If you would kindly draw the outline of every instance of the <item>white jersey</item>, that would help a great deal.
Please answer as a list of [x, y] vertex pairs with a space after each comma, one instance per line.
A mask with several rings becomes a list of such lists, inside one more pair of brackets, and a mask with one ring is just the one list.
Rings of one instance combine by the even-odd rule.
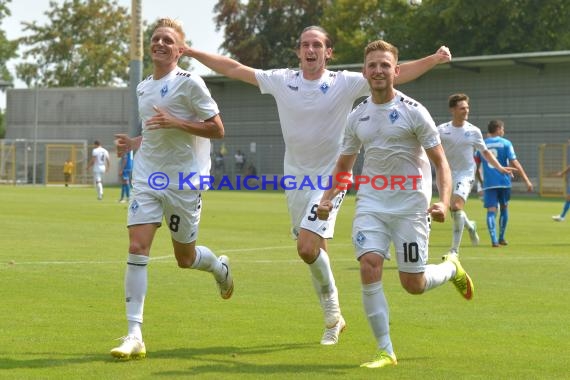
[[257, 69], [255, 73], [261, 93], [273, 95], [277, 104], [281, 128], [286, 147], [284, 162], [284, 175], [305, 176], [326, 176], [331, 175], [339, 155], [346, 118], [358, 98], [369, 94], [368, 83], [361, 73], [344, 71], [334, 72], [326, 70], [320, 79], [312, 81], [304, 79], [302, 71], [285, 69], [263, 71]]
[[375, 184], [376, 188], [370, 184], [361, 184], [357, 194], [356, 213], [378, 212], [392, 214], [425, 215], [431, 201], [432, 189], [431, 167], [425, 149], [433, 148], [441, 143], [435, 124], [426, 108], [416, 101], [397, 91], [395, 97], [387, 104], [374, 104], [369, 98], [358, 106], [349, 116], [341, 153], [347, 155], [357, 154], [363, 145], [364, 149], [364, 161], [362, 175], [370, 179]]
[[466, 175], [472, 177], [475, 175], [476, 164], [474, 160], [474, 154], [476, 150], [483, 151], [487, 150], [482, 134], [479, 128], [468, 122], [464, 122], [463, 126], [459, 127], [454, 127], [451, 122], [447, 122], [438, 126], [439, 131], [442, 144], [454, 178], [461, 173], [462, 176]]
[[97, 173], [105, 173], [106, 169], [106, 163], [108, 162], [109, 158], [109, 153], [106, 149], [101, 146], [94, 148], [92, 152], [92, 157], [94, 158], [93, 165], [93, 171]]
[[[147, 183], [151, 174], [159, 172], [166, 174], [170, 182], [169, 188], [177, 189], [179, 184], [179, 176], [188, 177], [191, 173], [195, 173], [188, 181], [197, 189], [205, 188], [200, 183], [200, 176], [209, 175], [210, 167], [210, 140], [176, 129], [148, 130], [145, 124], [148, 119], [155, 115], [153, 105], [177, 118], [197, 122], [211, 118], [219, 113], [218, 107], [201, 77], [177, 67], [167, 75], [159, 80], [153, 80], [152, 75], [137, 85], [137, 92], [139, 107], [139, 113], [142, 123], [142, 142], [134, 161], [133, 178], [135, 182]], [[191, 188], [183, 180], [182, 184], [185, 190]]]

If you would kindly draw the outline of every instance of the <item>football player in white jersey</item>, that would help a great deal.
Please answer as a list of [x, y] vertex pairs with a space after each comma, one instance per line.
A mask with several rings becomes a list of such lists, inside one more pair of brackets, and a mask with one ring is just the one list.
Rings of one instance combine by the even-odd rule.
[[[451, 280], [463, 297], [468, 300], [472, 298], [474, 290], [472, 282], [456, 256], [449, 255], [444, 262], [436, 265], [428, 265], [428, 252], [430, 225], [430, 215], [434, 221], [443, 222], [449, 205], [451, 189], [450, 171], [435, 124], [429, 113], [421, 104], [393, 88], [399, 70], [397, 48], [381, 39], [366, 46], [363, 73], [369, 84], [371, 95], [356, 108], [348, 117], [341, 153], [332, 174], [333, 187], [325, 191], [317, 211], [319, 219], [326, 220], [335, 206], [334, 199], [345, 185], [341, 177], [351, 172], [360, 150], [364, 147], [364, 160], [362, 175], [355, 177], [354, 184], [359, 183], [352, 235], [356, 258], [359, 262], [364, 310], [377, 343], [377, 353], [371, 361], [363, 363], [361, 367], [376, 368], [396, 365], [397, 361], [389, 333], [389, 311], [383, 288], [382, 276], [384, 261], [391, 259], [390, 244], [394, 243], [401, 285], [410, 294], [421, 294]], [[435, 168], [440, 201], [430, 205], [432, 184], [430, 159]]]
[[100, 141], [96, 140], [94, 142], [94, 147], [92, 151], [92, 156], [87, 168], [88, 169], [92, 168], [93, 172], [93, 177], [97, 193], [97, 199], [102, 201], [104, 192], [103, 185], [103, 177], [110, 167], [109, 152], [103, 147], [101, 145]]
[[[147, 355], [142, 336], [143, 309], [147, 286], [147, 266], [153, 238], [163, 220], [170, 231], [175, 258], [179, 267], [195, 269], [211, 273], [216, 280], [222, 299], [229, 299], [233, 291], [233, 281], [228, 258], [224, 256], [217, 257], [208, 247], [196, 245], [202, 203], [201, 196], [202, 185], [198, 177], [210, 174], [210, 139], [224, 137], [224, 128], [216, 102], [212, 98], [203, 80], [198, 76], [178, 67], [178, 62], [184, 48], [185, 36], [181, 23], [168, 17], [156, 21], [150, 43], [150, 53], [153, 64], [153, 74], [141, 82], [137, 87], [138, 106], [143, 126], [142, 135], [131, 139], [126, 135], [116, 135], [118, 152], [138, 149], [134, 159], [133, 180], [133, 193], [130, 200], [128, 215], [129, 250], [125, 279], [126, 311], [128, 326], [128, 332], [120, 346], [111, 349], [111, 356], [122, 359], [138, 358]], [[185, 286], [179, 286], [179, 291], [184, 292]]]
[[487, 149], [480, 129], [467, 121], [469, 114], [469, 97], [465, 94], [452, 94], [448, 100], [449, 109], [452, 116], [452, 120], [438, 126], [440, 136], [445, 153], [451, 169], [452, 177], [452, 193], [450, 206], [453, 225], [452, 245], [448, 253], [453, 254], [458, 254], [464, 228], [468, 229], [472, 245], [479, 245], [479, 239], [476, 222], [469, 220], [464, 210], [465, 203], [468, 198], [475, 180], [476, 163], [474, 159], [474, 153], [479, 150], [491, 165], [502, 173], [510, 173], [515, 168], [505, 168], [497, 161], [492, 152]]
[[[300, 69], [259, 70], [244, 65], [225, 56], [203, 52], [187, 46], [184, 54], [194, 58], [213, 70], [224, 75], [259, 87], [262, 93], [273, 95], [276, 101], [285, 145], [284, 172], [286, 176], [302, 177], [309, 176], [313, 184], [323, 177], [329, 176], [339, 153], [344, 127], [344, 121], [357, 99], [369, 94], [368, 84], [361, 73], [344, 71], [328, 71], [326, 65], [333, 55], [332, 42], [327, 32], [319, 26], [311, 26], [304, 29], [300, 36], [296, 52], [300, 62]], [[345, 329], [345, 322], [341, 314], [337, 290], [327, 250], [327, 239], [333, 238], [336, 214], [345, 193], [339, 194], [336, 200], [336, 207], [328, 221], [322, 221], [317, 218], [316, 211], [323, 190], [287, 190], [286, 194], [293, 234], [297, 241], [297, 253], [309, 267], [314, 287], [323, 309], [325, 329], [321, 342], [324, 346], [338, 343], [339, 333]], [[421, 75], [439, 63], [448, 62], [451, 58], [448, 47], [442, 46], [436, 53], [425, 58], [402, 65], [402, 75], [397, 83], [405, 83]]]

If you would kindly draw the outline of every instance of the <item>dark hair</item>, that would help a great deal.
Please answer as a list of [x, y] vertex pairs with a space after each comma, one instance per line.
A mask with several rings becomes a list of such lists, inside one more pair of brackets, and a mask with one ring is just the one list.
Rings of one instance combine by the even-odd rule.
[[312, 25], [314, 26], [309, 26], [303, 29], [297, 41], [297, 49], [301, 48], [300, 47], [301, 38], [302, 34], [308, 31], [314, 30], [324, 34], [325, 38], [325, 44], [326, 48], [333, 48], [333, 43], [331, 38], [327, 31], [323, 28], [319, 26], [316, 26]]
[[488, 125], [487, 130], [488, 128], [488, 133], [493, 134], [495, 134], [497, 131], [499, 129], [503, 127], [504, 127], [504, 122], [500, 120], [491, 120]]
[[466, 94], [460, 93], [456, 94], [454, 94], [450, 96], [448, 102], [449, 108], [453, 108], [461, 101], [467, 101], [465, 102], [469, 103], [469, 98]]
[[100, 146], [101, 145], [99, 140], [94, 140], [94, 145]]

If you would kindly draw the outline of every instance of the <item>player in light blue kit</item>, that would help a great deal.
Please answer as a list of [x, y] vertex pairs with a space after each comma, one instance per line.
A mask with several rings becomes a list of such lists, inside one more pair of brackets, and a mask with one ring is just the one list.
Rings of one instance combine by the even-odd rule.
[[[553, 221], [560, 222], [564, 222], [566, 215], [570, 209], [570, 177], [568, 174], [570, 171], [570, 163], [565, 169], [555, 174], [556, 176], [565, 178], [565, 188], [566, 198], [563, 206], [562, 211], [559, 215], [552, 216]], [[567, 160], [570, 160], [570, 148], [568, 148], [567, 156]], [[570, 147], [570, 141], [569, 139], [567, 147]]]
[[[477, 159], [483, 170], [484, 207], [487, 208], [487, 225], [493, 247], [499, 247], [508, 244], [505, 238], [505, 234], [508, 222], [509, 215], [508, 210], [508, 203], [510, 199], [512, 183], [511, 182], [512, 175], [501, 173], [487, 162], [481, 153], [477, 152]], [[492, 120], [488, 126], [488, 137], [484, 140], [487, 148], [493, 155], [501, 165], [506, 166], [511, 165], [516, 168], [519, 174], [525, 182], [529, 192], [533, 190], [533, 186], [526, 174], [522, 166], [517, 159], [512, 143], [503, 137], [504, 133], [504, 123], [500, 120]], [[497, 237], [496, 228], [496, 219], [497, 205], [500, 205], [499, 230], [499, 234]]]
[[469, 98], [466, 94], [451, 94], [448, 100], [449, 109], [452, 116], [452, 120], [438, 126], [442, 144], [451, 169], [452, 179], [452, 192], [450, 205], [451, 215], [453, 219], [453, 226], [452, 245], [449, 251], [450, 254], [458, 254], [463, 233], [465, 226], [468, 230], [473, 245], [479, 245], [479, 237], [476, 230], [476, 222], [468, 219], [464, 209], [474, 182], [476, 165], [473, 156], [476, 151], [480, 151], [485, 158], [496, 168], [502, 172], [507, 173], [512, 169], [502, 167], [486, 148], [480, 129], [468, 121], [470, 109]]

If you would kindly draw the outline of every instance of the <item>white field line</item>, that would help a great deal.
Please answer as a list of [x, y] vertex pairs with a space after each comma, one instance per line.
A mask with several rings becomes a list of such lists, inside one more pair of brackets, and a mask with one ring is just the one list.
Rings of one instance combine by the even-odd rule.
[[[294, 245], [250, 248], [232, 249], [227, 249], [215, 250], [215, 254], [242, 253], [289, 249], [295, 255], [293, 259], [283, 259], [243, 260], [238, 260], [241, 261], [255, 263], [277, 263], [290, 262], [292, 263], [301, 262], [294, 251], [296, 245]], [[87, 261], [83, 260], [79, 261], [36, 261], [20, 262], [18, 261], [0, 262], [0, 264], [19, 265], [80, 265], [89, 264], [93, 265], [100, 264], [108, 264], [125, 263], [125, 258], [120, 260], [101, 260]], [[173, 253], [168, 255], [151, 257], [149, 261], [175, 261]], [[341, 246], [351, 247], [351, 244], [330, 244], [331, 247], [343, 247]], [[355, 261], [354, 257], [349, 259], [334, 260], [337, 261]]]
[[[224, 254], [233, 254], [279, 250], [291, 250], [292, 259], [247, 259], [239, 258], [238, 261], [249, 263], [300, 263], [301, 261], [294, 251], [295, 244], [284, 246], [274, 246], [251, 248], [229, 249], [223, 249], [214, 251], [217, 255]], [[19, 265], [83, 265], [87, 264], [92, 265], [100, 265], [124, 263], [126, 259], [118, 260], [96, 260], [90, 261], [82, 260], [72, 261], [26, 261], [22, 262], [14, 260], [0, 262], [0, 266]], [[510, 255], [502, 257], [491, 256], [481, 257], [463, 257], [461, 261], [497, 261], [512, 260], [537, 261], [551, 259], [559, 259], [559, 256], [540, 255], [538, 256], [521, 256]], [[355, 262], [356, 260], [353, 255], [352, 244], [348, 243], [340, 243], [336, 244], [328, 244], [334, 250], [331, 259], [336, 262]], [[173, 262], [175, 259], [173, 254], [161, 256], [151, 256], [150, 260], [154, 262]], [[338, 254], [337, 248], [348, 248], [350, 256]]]

